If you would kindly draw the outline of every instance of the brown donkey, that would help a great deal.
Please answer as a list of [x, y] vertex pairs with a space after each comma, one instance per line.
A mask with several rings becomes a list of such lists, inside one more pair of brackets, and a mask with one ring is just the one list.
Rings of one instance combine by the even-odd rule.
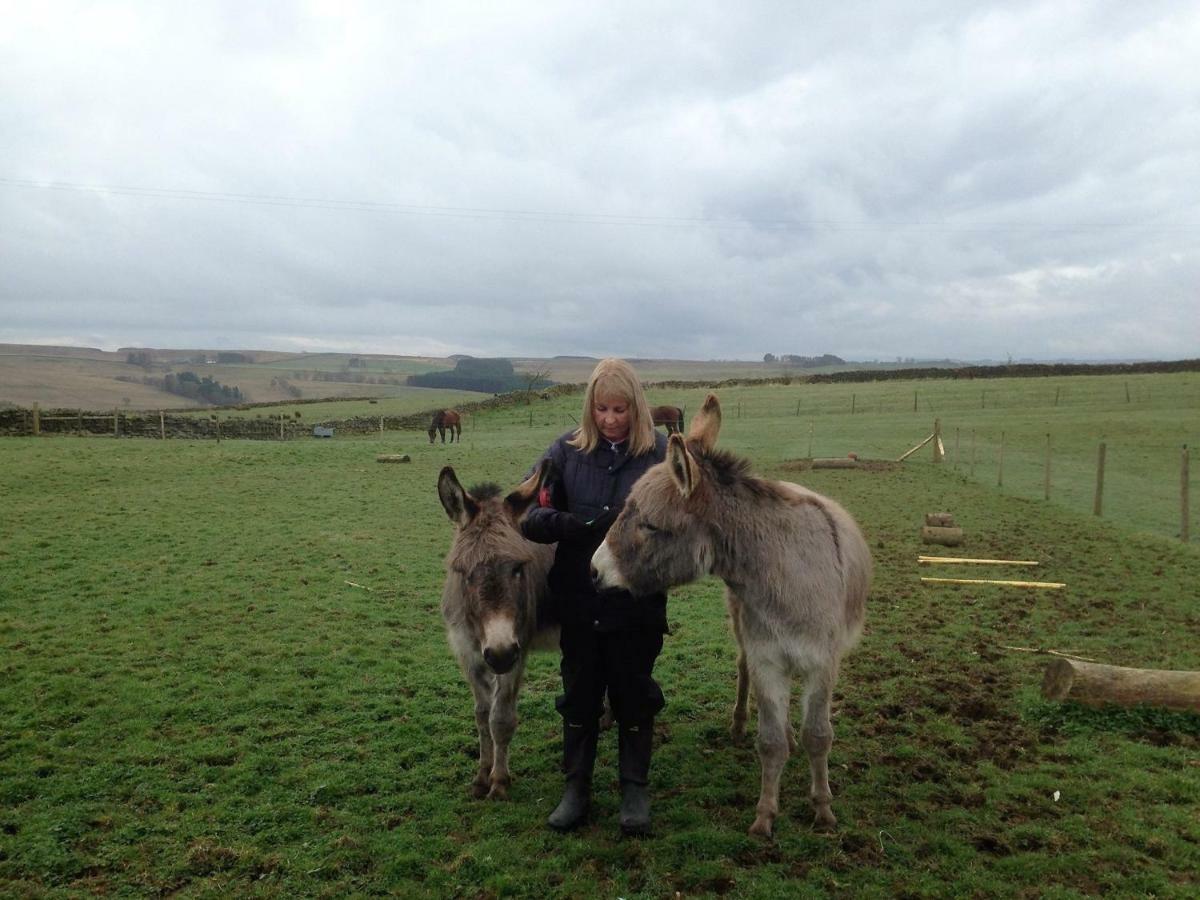
[[531, 543], [522, 537], [516, 524], [546, 480], [552, 463], [544, 462], [533, 475], [505, 497], [495, 484], [484, 484], [464, 491], [451, 466], [441, 469], [437, 489], [443, 507], [456, 528], [453, 544], [445, 560], [447, 573], [442, 599], [442, 611], [451, 647], [474, 694], [476, 723], [479, 737], [479, 769], [471, 785], [474, 796], [505, 799], [510, 781], [507, 750], [517, 724], [516, 705], [529, 649], [558, 649], [558, 626], [546, 623], [546, 577], [553, 560], [554, 546]]
[[670, 436], [666, 460], [646, 473], [635, 486], [620, 515], [593, 557], [593, 575], [599, 587], [622, 587], [637, 595], [651, 594], [713, 573], [723, 580], [738, 649], [738, 677], [732, 732], [738, 738], [746, 728], [748, 687], [752, 687], [758, 708], [758, 746], [761, 768], [761, 792], [751, 833], [770, 837], [778, 811], [779, 779], [794, 742], [788, 718], [793, 677], [804, 678], [801, 742], [809, 757], [815, 828], [835, 828], [827, 762], [833, 735], [830, 720], [831, 698], [841, 657], [855, 644], [861, 632], [871, 574], [871, 557], [865, 541], [853, 518], [837, 503], [796, 484], [761, 480], [748, 474], [748, 462], [713, 448], [721, 425], [718, 398], [710, 394], [685, 439], [680, 435]]

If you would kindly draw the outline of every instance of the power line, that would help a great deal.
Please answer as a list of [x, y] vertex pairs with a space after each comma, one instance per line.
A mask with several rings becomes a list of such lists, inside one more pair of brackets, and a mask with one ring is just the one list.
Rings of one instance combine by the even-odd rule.
[[335, 199], [113, 185], [94, 185], [55, 181], [47, 182], [0, 177], [0, 186], [28, 189], [62, 191], [97, 195], [312, 209], [337, 210], [462, 219], [585, 225], [742, 228], [785, 231], [883, 231], [897, 229], [960, 232], [1073, 231], [1136, 229], [1167, 230], [1192, 230], [1200, 226], [1189, 223], [1112, 222], [1038, 223], [958, 223], [941, 220], [863, 220], [727, 218], [707, 216], [655, 216], [651, 215], [426, 205], [378, 201]]

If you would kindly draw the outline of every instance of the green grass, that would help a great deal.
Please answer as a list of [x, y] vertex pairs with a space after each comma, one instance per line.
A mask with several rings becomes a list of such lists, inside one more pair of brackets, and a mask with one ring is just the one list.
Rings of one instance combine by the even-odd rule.
[[[641, 842], [620, 839], [616, 825], [615, 738], [601, 742], [594, 823], [577, 835], [557, 837], [541, 824], [558, 796], [555, 656], [533, 658], [513, 749], [514, 794], [507, 804], [468, 799], [475, 750], [470, 695], [446, 648], [437, 602], [451, 529], [436, 499], [437, 471], [449, 461], [466, 484], [490, 478], [511, 485], [578, 412], [579, 396], [474, 415], [461, 445], [429, 446], [417, 431], [329, 441], [160, 442], [69, 437], [0, 441], [0, 895], [340, 896], [391, 892], [403, 896], [947, 896], [1195, 895], [1200, 864], [1200, 717], [1159, 711], [1096, 711], [1044, 702], [1037, 691], [1045, 659], [1001, 646], [1048, 646], [1127, 666], [1197, 669], [1199, 554], [1194, 546], [1064, 506], [996, 490], [992, 479], [930, 464], [924, 451], [895, 472], [783, 471], [784, 460], [806, 455], [811, 420], [816, 455], [894, 456], [927, 434], [932, 415], [922, 407], [849, 414], [850, 385], [725, 391], [722, 445], [749, 454], [762, 474], [794, 477], [841, 500], [861, 521], [877, 561], [867, 631], [839, 681], [831, 771], [840, 830], [830, 838], [809, 832], [804, 760], [789, 763], [774, 843], [746, 836], [759, 783], [755, 751], [727, 740], [734, 663], [718, 583], [710, 580], [674, 592], [668, 609], [673, 630], [656, 670], [669, 702], [659, 721], [653, 776], [655, 835]], [[1063, 592], [921, 587], [915, 562], [922, 513], [949, 508], [966, 528], [970, 555], [1042, 559], [1037, 578], [1067, 582]], [[1123, 394], [1080, 411], [1064, 428], [1123, 413]], [[1033, 412], [1014, 402], [989, 423], [1017, 433]], [[1153, 415], [1143, 437], [1170, 445], [1176, 438]], [[409, 451], [411, 465], [378, 466], [376, 453]], [[696, 408], [703, 391], [653, 397]], [[951, 422], [955, 397], [945, 393], [930, 410]], [[1013, 398], [1037, 396], [1047, 383], [1012, 384]], [[880, 403], [896, 385], [854, 386]], [[1189, 391], [1150, 381], [1149, 412], [1156, 396]]]

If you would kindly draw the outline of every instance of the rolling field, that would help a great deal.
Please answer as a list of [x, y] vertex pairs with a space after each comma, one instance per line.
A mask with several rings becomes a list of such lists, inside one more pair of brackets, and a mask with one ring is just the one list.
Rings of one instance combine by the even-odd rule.
[[[1006, 896], [1194, 896], [1200, 887], [1200, 716], [1149, 710], [1094, 710], [1043, 702], [1038, 689], [1047, 658], [1004, 647], [1051, 647], [1123, 666], [1198, 669], [1200, 550], [1177, 540], [1178, 453], [1199, 405], [1195, 375], [1129, 378], [1129, 401], [1120, 378], [727, 388], [721, 446], [748, 455], [761, 475], [792, 478], [839, 499], [861, 522], [877, 570], [862, 645], [847, 659], [836, 696], [831, 775], [840, 830], [830, 837], [809, 831], [806, 762], [794, 756], [786, 771], [774, 842], [747, 836], [759, 785], [756, 752], [727, 738], [735, 662], [718, 581], [709, 580], [672, 592], [669, 635], [656, 672], [669, 701], [656, 726], [653, 837], [620, 839], [616, 823], [615, 734], [602, 738], [593, 823], [576, 835], [554, 836], [542, 823], [559, 796], [556, 656], [532, 659], [513, 748], [513, 799], [493, 804], [468, 798], [476, 751], [470, 694], [447, 649], [437, 604], [451, 528], [436, 498], [437, 471], [450, 462], [464, 482], [515, 484], [542, 449], [578, 415], [579, 396], [474, 414], [459, 445], [429, 445], [420, 431], [327, 441], [158, 441], [68, 437], [0, 440], [0, 896], [92, 895], [585, 897]], [[916, 561], [923, 512], [950, 509], [968, 533], [963, 555], [1042, 560], [1037, 579], [1066, 582], [1065, 591], [921, 586]], [[787, 461], [810, 455], [893, 458], [926, 436], [940, 415], [947, 445], [976, 429], [976, 467], [931, 464], [927, 448], [893, 471], [790, 471]], [[1086, 481], [1099, 432], [1110, 441], [1104, 519], [1093, 518], [1087, 488], [1079, 504], [1066, 485]], [[1045, 430], [1061, 455], [1062, 493], [1041, 500]], [[997, 489], [994, 465], [1000, 429], [1007, 433], [1005, 486]], [[651, 395], [697, 409], [703, 389]], [[410, 452], [410, 465], [376, 465], [376, 453]], [[1163, 478], [1166, 508], [1139, 501]]]

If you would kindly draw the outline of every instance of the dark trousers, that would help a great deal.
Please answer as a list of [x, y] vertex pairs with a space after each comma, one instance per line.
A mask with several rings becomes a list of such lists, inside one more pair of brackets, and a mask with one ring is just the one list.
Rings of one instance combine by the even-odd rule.
[[622, 725], [629, 726], [650, 720], [663, 708], [665, 702], [661, 689], [652, 676], [653, 667], [663, 645], [662, 631], [641, 629], [604, 631], [576, 623], [563, 623], [560, 642], [562, 652], [561, 671], [564, 693], [556, 699], [556, 707], [568, 724], [589, 726], [597, 722], [601, 714], [604, 695], [607, 691], [615, 719]]

